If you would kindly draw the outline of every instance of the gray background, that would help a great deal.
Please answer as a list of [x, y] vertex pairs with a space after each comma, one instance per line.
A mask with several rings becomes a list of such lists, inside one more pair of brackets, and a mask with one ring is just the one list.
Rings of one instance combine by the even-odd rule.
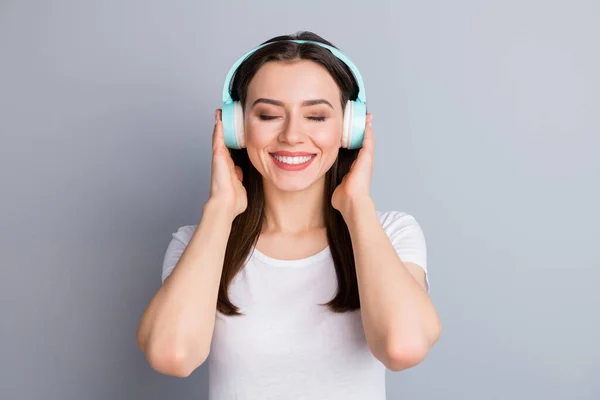
[[409, 212], [421, 222], [428, 241], [432, 296], [444, 324], [443, 336], [424, 362], [411, 370], [387, 374], [389, 399], [600, 399], [600, 352], [598, 344], [600, 263], [596, 243], [600, 234], [600, 112], [599, 4], [595, 1], [436, 1], [414, 2], [303, 1], [202, 2], [182, 1], [0, 1], [0, 243], [2, 275], [0, 294], [0, 399], [204, 399], [208, 374], [204, 366], [186, 380], [163, 376], [150, 369], [134, 340], [141, 313], [160, 284], [161, 261], [172, 233], [181, 225], [197, 223], [208, 192], [212, 122], [227, 69], [244, 51], [273, 36], [305, 29], [315, 31], [340, 47], [359, 67], [365, 79], [376, 140], [376, 162], [372, 194], [380, 210], [397, 209]]

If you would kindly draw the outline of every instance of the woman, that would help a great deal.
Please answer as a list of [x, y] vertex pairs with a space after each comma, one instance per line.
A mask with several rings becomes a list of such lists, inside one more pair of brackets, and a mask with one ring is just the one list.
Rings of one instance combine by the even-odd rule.
[[210, 195], [198, 225], [182, 226], [173, 236], [164, 259], [162, 285], [143, 314], [138, 333], [138, 343], [155, 371], [184, 378], [209, 359], [209, 399], [385, 399], [385, 368], [398, 372], [421, 362], [440, 335], [441, 324], [428, 294], [425, 239], [418, 223], [411, 215], [399, 211], [377, 212], [369, 193], [373, 164], [373, 136], [370, 113], [359, 148], [343, 146], [347, 102], [358, 98], [360, 86], [351, 67], [320, 44], [332, 45], [311, 32], [277, 37], [250, 54], [236, 69], [229, 95], [243, 110], [241, 149], [227, 149], [221, 110], [217, 110], [213, 135], [213, 156]]

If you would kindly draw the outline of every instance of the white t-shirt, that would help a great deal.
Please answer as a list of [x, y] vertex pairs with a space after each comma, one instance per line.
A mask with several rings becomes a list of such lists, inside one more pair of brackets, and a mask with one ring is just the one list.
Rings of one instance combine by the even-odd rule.
[[[208, 359], [210, 400], [386, 400], [385, 366], [370, 353], [365, 337], [359, 310], [340, 314], [334, 313], [319, 304], [328, 302], [337, 292], [337, 280], [329, 246], [316, 254], [300, 260], [280, 260], [269, 257], [255, 249], [250, 254], [243, 269], [234, 278], [229, 288], [230, 299], [245, 315], [232, 317], [216, 312], [215, 327]], [[382, 225], [402, 261], [417, 263], [427, 272], [427, 253], [424, 235], [418, 222], [410, 215], [400, 211], [382, 212], [377, 211]], [[165, 255], [162, 276], [163, 281], [172, 271], [198, 225], [186, 225], [174, 233]], [[429, 291], [429, 279], [426, 273], [427, 290]]]

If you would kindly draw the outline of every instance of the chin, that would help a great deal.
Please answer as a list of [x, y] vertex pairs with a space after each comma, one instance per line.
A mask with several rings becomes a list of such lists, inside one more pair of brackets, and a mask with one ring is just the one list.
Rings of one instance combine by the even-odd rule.
[[286, 192], [297, 192], [305, 190], [311, 187], [315, 182], [313, 181], [306, 181], [298, 179], [298, 180], [289, 181], [285, 182], [272, 182], [274, 187], [275, 187], [281, 191]]
[[281, 175], [277, 174], [271, 176], [267, 175], [266, 180], [269, 180], [269, 185], [283, 192], [298, 192], [310, 189], [316, 185], [324, 185], [325, 179], [325, 175], [321, 175], [316, 171], [305, 171], [298, 173], [292, 173], [291, 175], [285, 174]]

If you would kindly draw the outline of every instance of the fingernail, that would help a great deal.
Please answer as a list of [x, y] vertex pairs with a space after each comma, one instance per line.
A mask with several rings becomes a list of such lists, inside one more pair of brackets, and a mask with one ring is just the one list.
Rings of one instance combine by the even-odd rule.
[[218, 108], [215, 112], [215, 124], [219, 123], [218, 122]]

